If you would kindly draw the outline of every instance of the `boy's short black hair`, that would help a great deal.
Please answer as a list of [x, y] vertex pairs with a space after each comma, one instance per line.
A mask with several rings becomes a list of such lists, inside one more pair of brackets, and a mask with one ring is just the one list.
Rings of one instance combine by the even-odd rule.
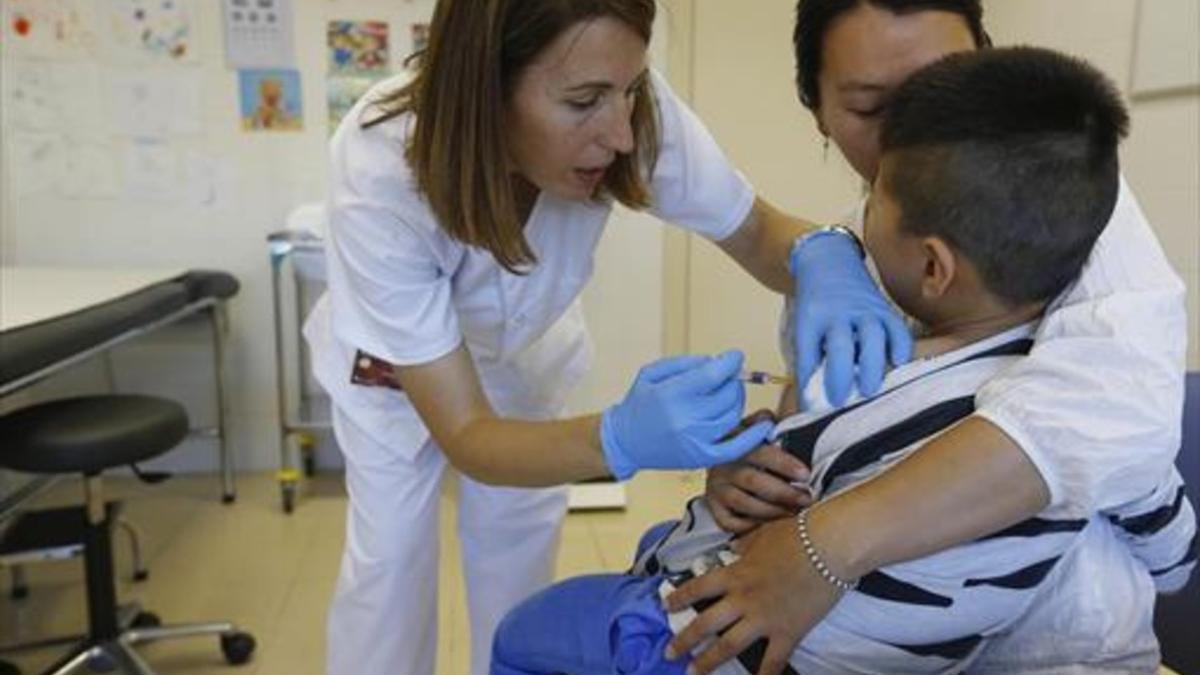
[[921, 70], [898, 88], [889, 105], [881, 131], [881, 151], [890, 161], [886, 182], [900, 210], [900, 229], [911, 234], [940, 236], [973, 262], [990, 292], [1013, 303], [1044, 301], [1057, 296], [1078, 274], [1113, 212], [1119, 189], [1118, 144], [1128, 131], [1129, 116], [1113, 84], [1098, 70], [1081, 60], [1044, 49], [1021, 47], [953, 54]]
[[798, 0], [796, 7], [796, 19], [793, 31], [793, 43], [796, 62], [796, 81], [799, 98], [802, 104], [813, 111], [820, 106], [819, 76], [822, 65], [823, 47], [829, 28], [838, 17], [863, 5], [869, 5], [901, 15], [924, 11], [944, 11], [961, 16], [974, 39], [977, 47], [990, 46], [991, 42], [982, 24], [983, 8], [980, 0]]

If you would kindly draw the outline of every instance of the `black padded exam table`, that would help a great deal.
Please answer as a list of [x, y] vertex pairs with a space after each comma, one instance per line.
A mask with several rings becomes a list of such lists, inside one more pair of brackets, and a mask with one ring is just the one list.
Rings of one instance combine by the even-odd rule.
[[[128, 271], [62, 269], [57, 276], [80, 288], [94, 280], [93, 286], [101, 286], [106, 274], [122, 276], [121, 283], [113, 283], [111, 296], [94, 290], [85, 303], [65, 304], [60, 311], [27, 297], [39, 312], [21, 316], [13, 295], [22, 291], [15, 280], [23, 279], [27, 296], [43, 293], [39, 279], [55, 279], [57, 270], [49, 268], [6, 268], [4, 280], [11, 288], [0, 290], [0, 327], [0, 397], [12, 394], [70, 366], [96, 356], [121, 343], [198, 313], [206, 316], [212, 328], [213, 356], [217, 421], [215, 427], [192, 431], [217, 438], [220, 448], [220, 463], [223, 501], [231, 502], [235, 499], [234, 470], [225, 427], [225, 387], [223, 362], [225, 302], [239, 291], [239, 283], [232, 275], [219, 271], [198, 270], [145, 274], [138, 278]], [[0, 495], [0, 519], [45, 486], [36, 480], [7, 495]]]

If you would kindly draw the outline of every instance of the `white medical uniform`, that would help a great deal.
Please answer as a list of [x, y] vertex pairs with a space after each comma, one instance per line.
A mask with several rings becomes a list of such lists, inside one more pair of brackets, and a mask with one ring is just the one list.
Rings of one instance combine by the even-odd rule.
[[[1185, 286], [1169, 265], [1132, 192], [1122, 178], [1118, 202], [1081, 275], [1042, 320], [1032, 354], [984, 387], [978, 395], [979, 413], [1015, 440], [1041, 473], [1052, 496], [1048, 512], [1063, 517], [1079, 517], [1116, 509], [1145, 497], [1171, 472], [1180, 446], [1187, 344]], [[1140, 564], [1130, 561], [1129, 548], [1105, 538], [1083, 546], [1055, 572], [1061, 578], [1046, 586], [1053, 590], [1011, 634], [984, 653], [978, 672], [1012, 672], [1018, 664], [1023, 672], [1086, 673], [1105, 668], [1122, 672], [1157, 672], [1158, 650], [1152, 627], [1154, 589]]]
[[[1039, 326], [1031, 353], [985, 384], [976, 396], [977, 414], [999, 427], [1023, 449], [1049, 488], [1051, 500], [1042, 516], [1052, 518], [1087, 518], [1131, 504], [1151, 493], [1171, 473], [1180, 442], [1187, 341], [1185, 286], [1169, 264], [1124, 178], [1114, 211], [1077, 280], [1049, 308]], [[1121, 672], [1154, 672], [1157, 667], [1157, 642], [1150, 626], [1155, 590], [1147, 570], [1107, 528], [1090, 528], [1088, 541], [1059, 563], [1044, 587], [1051, 589], [1013, 630], [988, 648], [971, 673], [1086, 673], [1105, 668]], [[862, 206], [846, 224], [862, 232]]]
[[[328, 290], [307, 321], [304, 332], [313, 353], [314, 373], [334, 401], [334, 429], [345, 458], [350, 505], [340, 576], [328, 617], [327, 671], [332, 675], [432, 675], [437, 641], [438, 491], [446, 460], [403, 391], [351, 384], [350, 376], [357, 349], [396, 365], [431, 363], [466, 342], [490, 402], [498, 414], [523, 419], [551, 419], [560, 413], [570, 388], [587, 372], [592, 352], [577, 299], [592, 271], [593, 253], [611, 210], [611, 204], [570, 202], [541, 193], [526, 224], [525, 234], [539, 261], [524, 277], [506, 272], [487, 252], [464, 245], [447, 236], [418, 191], [403, 153], [414, 119], [408, 114], [365, 130], [357, 124], [365, 105], [396, 82], [380, 84], [351, 111], [332, 139], [332, 180], [329, 205]], [[471, 624], [472, 674], [486, 674], [493, 629], [511, 606], [550, 581], [565, 502], [564, 488], [535, 490], [491, 487], [460, 477], [458, 524]], [[751, 186], [731, 166], [709, 134], [656, 73], [651, 75], [660, 111], [660, 153], [651, 181], [654, 215], [716, 241], [731, 235], [745, 219], [755, 199]]]

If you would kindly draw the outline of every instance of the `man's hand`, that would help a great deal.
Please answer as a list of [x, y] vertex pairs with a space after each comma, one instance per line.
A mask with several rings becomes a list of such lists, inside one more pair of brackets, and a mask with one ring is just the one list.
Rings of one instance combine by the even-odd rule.
[[764, 637], [769, 643], [757, 675], [778, 675], [786, 665], [793, 648], [835, 605], [842, 592], [820, 577], [801, 549], [794, 519], [786, 518], [768, 523], [738, 542], [736, 549], [741, 558], [727, 567], [716, 569], [684, 584], [666, 599], [666, 611], [675, 612], [707, 598], [718, 599], [672, 640], [667, 655], [670, 660], [687, 653], [709, 638], [714, 639], [690, 666], [698, 674], [708, 673]]
[[[794, 486], [792, 482], [803, 482], [809, 479], [809, 468], [777, 445], [763, 445], [736, 461], [710, 468], [706, 474], [705, 499], [716, 523], [723, 529], [733, 534], [745, 534], [765, 522], [795, 514], [812, 502], [809, 490]], [[749, 419], [757, 419], [767, 411], [760, 411]]]

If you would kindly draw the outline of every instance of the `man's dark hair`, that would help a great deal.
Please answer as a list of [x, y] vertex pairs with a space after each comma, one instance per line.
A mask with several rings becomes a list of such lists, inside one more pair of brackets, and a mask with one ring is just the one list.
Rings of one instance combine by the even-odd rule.
[[921, 70], [898, 88], [889, 105], [881, 131], [881, 152], [888, 161], [887, 187], [900, 208], [900, 229], [911, 234], [940, 236], [973, 262], [989, 291], [1013, 303], [1049, 300], [1059, 294], [1078, 274], [1111, 215], [1119, 192], [1118, 144], [1128, 131], [1129, 116], [1113, 84], [1099, 71], [1084, 61], [1048, 50], [1020, 47], [953, 54]]
[[796, 82], [800, 100], [809, 110], [814, 110], [820, 105], [819, 76], [822, 65], [823, 46], [828, 29], [838, 17], [863, 5], [871, 5], [899, 15], [931, 10], [949, 12], [962, 16], [978, 47], [990, 46], [992, 42], [982, 26], [983, 9], [980, 0], [798, 0], [796, 7], [796, 20], [793, 33], [793, 42], [796, 61]]

